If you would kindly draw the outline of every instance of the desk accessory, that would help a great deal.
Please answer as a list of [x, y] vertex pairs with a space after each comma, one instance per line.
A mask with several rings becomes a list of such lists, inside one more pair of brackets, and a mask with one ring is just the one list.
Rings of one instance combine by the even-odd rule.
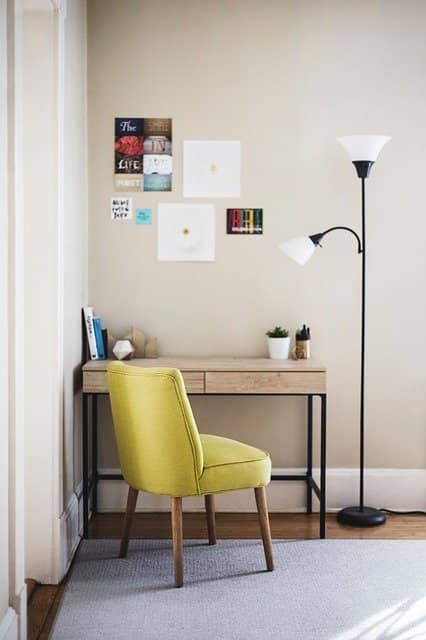
[[390, 137], [382, 135], [357, 135], [353, 136], [346, 136], [338, 139], [349, 155], [358, 175], [361, 180], [361, 200], [362, 240], [353, 229], [343, 226], [332, 227], [321, 233], [317, 233], [310, 236], [294, 238], [280, 244], [279, 248], [288, 256], [301, 265], [305, 264], [313, 254], [325, 236], [333, 230], [344, 230], [350, 232], [356, 239], [358, 252], [362, 257], [362, 287], [361, 310], [361, 368], [360, 375], [361, 379], [360, 392], [360, 466], [359, 489], [359, 505], [343, 508], [338, 514], [337, 518], [340, 523], [352, 526], [375, 526], [385, 523], [385, 515], [379, 510], [364, 505], [364, 457], [365, 441], [364, 437], [365, 425], [365, 320], [366, 298], [366, 245], [365, 212], [365, 180], [369, 175], [372, 167], [384, 145], [389, 141]]
[[272, 359], [288, 359], [289, 355], [290, 347], [290, 339], [288, 330], [281, 327], [281, 326], [277, 326], [272, 330], [267, 331], [268, 341], [269, 357]]
[[[158, 339], [155, 337], [147, 340], [145, 334], [139, 329], [132, 327], [128, 333], [119, 340], [122, 341], [130, 341], [134, 348], [133, 358], [154, 358], [158, 357]], [[117, 342], [117, 340], [112, 334], [108, 332], [108, 355], [114, 352], [114, 348]]]
[[310, 328], [304, 324], [301, 330], [296, 331], [295, 341], [295, 345], [293, 353], [294, 355], [294, 359], [310, 359]]
[[130, 340], [118, 340], [115, 344], [113, 349], [113, 353], [118, 360], [123, 360], [132, 358], [135, 352], [135, 348], [133, 344], [132, 344]]

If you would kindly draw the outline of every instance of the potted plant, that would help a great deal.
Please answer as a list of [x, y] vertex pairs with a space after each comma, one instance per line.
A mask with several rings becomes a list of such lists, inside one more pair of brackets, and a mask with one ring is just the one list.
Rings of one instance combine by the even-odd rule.
[[288, 359], [290, 350], [290, 339], [288, 330], [283, 328], [280, 326], [276, 326], [273, 330], [269, 330], [266, 334], [268, 338], [269, 357], [272, 359]]

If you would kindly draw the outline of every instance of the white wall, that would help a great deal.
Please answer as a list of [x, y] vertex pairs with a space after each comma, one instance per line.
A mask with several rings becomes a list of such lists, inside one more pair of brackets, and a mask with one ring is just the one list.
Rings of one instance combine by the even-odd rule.
[[[5, 2], [0, 2], [0, 9], [0, 173], [0, 318], [0, 344], [7, 344], [8, 336], [8, 218], [7, 214], [8, 208], [7, 191], [8, 183], [7, 162], [8, 158], [7, 149], [8, 112], [7, 105], [7, 7]], [[8, 367], [3, 366], [0, 370], [0, 622], [6, 614], [9, 604], [9, 537], [8, 533], [9, 517], [8, 495], [9, 483], [8, 445], [9, 439], [8, 382]]]
[[[426, 4], [421, 0], [343, 2], [339, 0], [266, 1], [248, 0], [201, 2], [194, 0], [147, 2], [92, 0], [88, 5], [89, 50], [90, 300], [114, 335], [124, 334], [132, 324], [158, 336], [162, 355], [266, 355], [265, 330], [279, 323], [293, 330], [304, 322], [312, 326], [312, 354], [327, 365], [329, 385], [329, 467], [358, 467], [360, 303], [360, 261], [351, 236], [328, 236], [321, 251], [302, 269], [277, 251], [278, 241], [294, 236], [318, 232], [336, 224], [360, 228], [360, 181], [336, 138], [351, 133], [387, 133], [394, 137], [383, 151], [367, 185], [368, 278], [367, 339], [367, 467], [418, 470], [425, 467], [426, 345], [416, 328], [426, 313], [424, 286], [426, 255], [424, 249], [426, 184], [422, 171], [426, 135], [423, 124], [426, 102], [424, 76]], [[216, 263], [158, 263], [156, 255], [156, 211], [158, 202], [182, 202], [182, 141], [186, 139], [240, 139], [242, 151], [242, 198], [213, 200], [216, 207]], [[113, 129], [115, 116], [173, 117], [174, 171], [172, 193], [133, 193], [134, 207], [153, 207], [154, 225], [146, 228], [110, 220], [109, 199], [113, 192]], [[300, 399], [242, 398], [192, 398], [192, 403], [201, 429], [235, 437], [270, 450], [276, 467], [303, 466], [305, 453], [304, 406]], [[264, 235], [260, 237], [226, 236], [225, 209], [234, 206], [264, 207]], [[101, 467], [118, 466], [107, 403], [101, 409]]]
[[57, 308], [58, 272], [57, 149], [57, 91], [55, 49], [56, 16], [52, 11], [25, 12], [24, 16], [25, 47], [24, 52], [24, 125], [26, 145], [25, 160], [25, 252], [26, 258], [25, 281], [25, 355], [26, 450], [25, 519], [27, 547], [26, 576], [42, 581], [51, 581], [58, 513], [54, 500], [54, 483], [60, 482], [53, 472], [58, 455], [55, 446], [54, 432], [60, 428], [55, 410], [57, 389], [55, 387], [57, 372], [58, 313]]
[[81, 338], [81, 308], [88, 303], [88, 270], [87, 247], [88, 239], [87, 146], [86, 27], [86, 0], [74, 0], [68, 3], [64, 28], [64, 60], [63, 181], [63, 319], [62, 323], [63, 363], [63, 439], [62, 458], [63, 462], [61, 524], [61, 553], [63, 570], [70, 561], [77, 542], [81, 524], [79, 517], [79, 498], [81, 494], [82, 467], [81, 462], [81, 362], [82, 355]]
[[26, 638], [26, 590], [24, 582], [24, 573], [23, 430], [23, 347], [21, 338], [23, 331], [23, 239], [21, 139], [22, 133], [21, 49], [22, 45], [21, 2], [12, 0], [1, 0], [0, 5], [0, 341], [3, 347], [3, 362], [0, 374], [0, 640], [11, 640]]
[[55, 10], [25, 12], [25, 133], [26, 145], [25, 168], [25, 191], [28, 196], [25, 209], [26, 267], [26, 324], [25, 328], [26, 362], [27, 453], [26, 458], [26, 516], [27, 542], [26, 575], [42, 582], [55, 583], [63, 576], [78, 541], [79, 531], [77, 489], [80, 479], [79, 457], [81, 428], [78, 366], [81, 361], [81, 327], [80, 310], [87, 297], [87, 267], [86, 108], [85, 1], [74, 0]]
[[65, 27], [64, 112], [64, 224], [63, 228], [64, 246], [64, 274], [63, 278], [64, 298], [64, 328], [63, 332], [64, 354], [64, 495], [65, 505], [80, 483], [82, 475], [81, 460], [81, 332], [81, 309], [87, 302], [88, 289], [87, 260], [88, 225], [87, 210], [87, 121], [86, 56], [86, 3], [82, 0], [77, 0], [68, 3]]

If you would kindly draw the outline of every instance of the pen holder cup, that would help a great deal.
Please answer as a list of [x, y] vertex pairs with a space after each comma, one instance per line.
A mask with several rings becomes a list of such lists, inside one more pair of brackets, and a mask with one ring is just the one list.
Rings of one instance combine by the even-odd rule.
[[295, 358], [298, 359], [308, 359], [311, 357], [310, 352], [310, 340], [296, 340], [295, 351]]

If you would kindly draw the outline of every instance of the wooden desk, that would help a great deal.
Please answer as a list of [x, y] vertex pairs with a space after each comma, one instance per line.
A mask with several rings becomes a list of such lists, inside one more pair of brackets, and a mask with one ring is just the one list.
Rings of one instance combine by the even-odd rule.
[[[218, 395], [259, 396], [298, 395], [307, 397], [307, 458], [306, 473], [299, 475], [272, 475], [272, 480], [305, 481], [307, 488], [307, 496], [306, 503], [307, 513], [312, 513], [312, 492], [320, 501], [320, 537], [325, 539], [326, 490], [326, 368], [313, 360], [276, 360], [256, 358], [225, 358], [203, 357], [198, 358], [178, 357], [160, 357], [155, 359], [132, 359], [128, 364], [143, 367], [170, 367], [179, 369], [182, 373], [188, 395]], [[89, 500], [92, 495], [92, 510], [97, 511], [97, 485], [99, 480], [107, 480], [123, 478], [117, 474], [98, 474], [98, 447], [97, 398], [99, 394], [107, 394], [106, 371], [110, 360], [88, 361], [83, 367], [83, 535], [88, 538]], [[319, 396], [321, 404], [320, 451], [320, 485], [312, 478], [313, 447], [313, 396]], [[92, 472], [89, 478], [89, 398], [91, 398], [92, 458]]]

